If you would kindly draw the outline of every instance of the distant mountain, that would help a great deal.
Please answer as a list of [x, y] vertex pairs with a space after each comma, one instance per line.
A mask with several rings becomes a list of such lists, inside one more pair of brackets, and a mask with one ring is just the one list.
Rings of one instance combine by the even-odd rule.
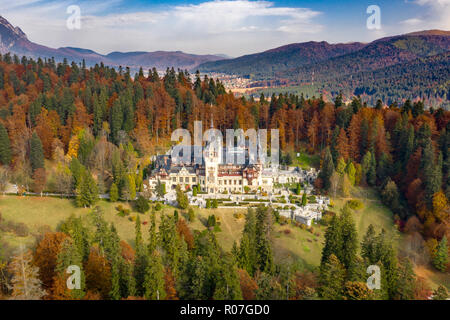
[[160, 70], [173, 66], [176, 68], [188, 69], [189, 70], [195, 68], [199, 65], [206, 62], [220, 60], [224, 58], [212, 55], [201, 55], [189, 54], [179, 51], [172, 52], [164, 51], [158, 51], [154, 52], [128, 52], [124, 53], [120, 52], [112, 52], [105, 57], [117, 64], [126, 65], [130, 67], [153, 66]]
[[314, 71], [314, 78], [318, 80], [344, 74], [351, 74], [359, 72], [374, 70], [424, 57], [440, 54], [450, 49], [450, 31], [428, 30], [408, 34], [383, 38], [367, 44], [359, 43], [337, 44], [330, 44], [326, 42], [309, 42], [292, 44], [254, 54], [242, 56], [237, 58], [204, 63], [199, 66], [199, 70], [206, 72], [219, 72], [244, 76], [251, 75], [253, 79], [289, 79], [301, 82], [310, 81]]
[[429, 34], [409, 34], [384, 38], [374, 41], [357, 51], [331, 58], [325, 61], [298, 66], [294, 68], [277, 73], [275, 77], [288, 78], [300, 83], [310, 81], [313, 71], [315, 80], [322, 81], [336, 77], [346, 75], [350, 76], [365, 71], [373, 71], [398, 64], [402, 64], [420, 58], [425, 58], [444, 53], [450, 50], [450, 35], [436, 35], [428, 33]]
[[84, 59], [87, 65], [92, 65], [102, 62], [107, 65], [114, 66], [128, 66], [133, 69], [141, 67], [145, 69], [155, 67], [159, 70], [163, 70], [169, 67], [184, 69], [191, 69], [196, 68], [199, 64], [211, 61], [222, 60], [224, 57], [213, 55], [201, 55], [189, 54], [179, 51], [171, 52], [167, 51], [145, 52], [113, 52], [107, 55], [103, 55], [88, 49], [69, 47], [64, 47], [56, 49], [40, 45], [30, 41], [22, 30], [18, 27], [14, 27], [4, 18], [0, 16], [0, 53], [4, 54], [8, 52], [22, 56], [23, 55], [35, 58], [55, 58], [58, 62], [65, 58], [69, 61], [73, 61], [80, 62]]
[[233, 59], [223, 60], [212, 62], [207, 62], [199, 66], [200, 71], [207, 72], [213, 72], [228, 73], [244, 75], [253, 75], [257, 77], [273, 74], [277, 72], [288, 70], [301, 65], [304, 65], [318, 62], [359, 50], [366, 45], [362, 43], [334, 44], [330, 44], [324, 41], [320, 42], [312, 42], [296, 43], [287, 45], [259, 53], [247, 55]]
[[374, 104], [378, 98], [387, 103], [404, 99], [413, 99], [418, 98], [427, 100], [430, 104], [446, 106], [450, 105], [449, 85], [450, 73], [450, 32], [433, 30], [397, 36], [382, 38], [367, 45], [357, 51], [316, 63], [304, 65], [273, 74], [276, 79], [287, 79], [292, 84], [303, 86], [311, 83], [313, 73], [315, 83], [321, 86], [321, 91], [332, 97], [342, 91], [346, 96], [357, 95], [364, 95], [369, 103]]

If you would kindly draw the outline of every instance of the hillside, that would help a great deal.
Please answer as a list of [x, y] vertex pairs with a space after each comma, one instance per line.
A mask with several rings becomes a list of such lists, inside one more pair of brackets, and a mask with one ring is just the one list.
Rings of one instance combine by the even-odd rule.
[[316, 63], [335, 57], [359, 50], [365, 45], [361, 43], [337, 44], [330, 44], [324, 41], [320, 42], [311, 41], [304, 43], [296, 43], [265, 51], [261, 53], [247, 55], [233, 59], [210, 62], [205, 63], [199, 66], [200, 71], [207, 72], [212, 72], [227, 73], [243, 75], [251, 75], [257, 78], [291, 69], [301, 65]]
[[299, 82], [310, 81], [312, 72], [314, 72], [314, 77], [317, 81], [326, 80], [337, 76], [350, 75], [360, 72], [367, 71], [372, 71], [407, 62], [420, 58], [423, 58], [444, 53], [450, 50], [450, 36], [444, 35], [407, 35], [403, 36], [391, 37], [377, 40], [357, 51], [336, 57], [317, 63], [308, 64], [283, 72], [276, 74], [281, 77], [288, 77]]

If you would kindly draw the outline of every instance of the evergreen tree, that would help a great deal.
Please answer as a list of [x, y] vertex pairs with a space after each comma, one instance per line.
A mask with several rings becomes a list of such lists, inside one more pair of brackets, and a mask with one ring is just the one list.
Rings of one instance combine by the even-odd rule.
[[151, 216], [151, 220], [149, 232], [149, 236], [148, 251], [150, 255], [152, 253], [156, 250], [157, 246], [157, 242], [156, 223], [156, 215], [154, 211], [153, 210], [150, 214]]
[[301, 191], [301, 187], [300, 183], [297, 183], [296, 190], [296, 194], [299, 195], [300, 195]]
[[75, 288], [70, 291], [70, 297], [73, 299], [81, 299], [85, 294], [85, 278], [84, 273], [82, 267], [82, 257], [76, 245], [72, 239], [66, 239], [63, 243], [59, 253], [57, 257], [57, 264], [55, 270], [56, 274], [66, 281], [67, 275], [68, 277], [67, 270], [68, 267], [74, 265], [79, 267], [81, 272], [80, 275], [80, 288]]
[[323, 265], [321, 269], [319, 280], [320, 287], [319, 288], [319, 292], [320, 296], [324, 299], [331, 300], [339, 300], [343, 299], [344, 290], [343, 292], [345, 277], [345, 270], [344, 266], [340, 263], [339, 259], [333, 254], [331, 254]]
[[325, 244], [322, 250], [321, 263], [321, 269], [328, 261], [329, 257], [333, 254], [336, 256], [342, 256], [341, 248], [342, 244], [341, 221], [337, 215], [334, 215], [331, 220], [329, 225], [325, 233]]
[[370, 224], [363, 238], [363, 240], [361, 244], [361, 254], [363, 258], [367, 259], [370, 264], [374, 264], [377, 262], [379, 258], [376, 251], [376, 235], [375, 230], [372, 224]]
[[274, 266], [271, 243], [270, 237], [270, 233], [272, 228], [272, 215], [268, 208], [262, 207], [258, 207], [256, 211], [255, 237], [256, 253], [256, 265], [259, 270], [266, 273], [271, 274], [274, 270]]
[[352, 216], [352, 212], [347, 208], [345, 206], [341, 215], [341, 227], [342, 247], [341, 251], [342, 255], [339, 259], [347, 270], [348, 274], [347, 275], [348, 278], [352, 278], [355, 271], [354, 269], [356, 266], [356, 258], [358, 246], [358, 238], [355, 223]]
[[30, 163], [33, 171], [34, 171], [39, 168], [44, 168], [44, 153], [42, 143], [38, 135], [34, 132], [31, 138], [30, 147]]
[[99, 197], [97, 184], [89, 171], [85, 171], [82, 179], [80, 188], [77, 192], [76, 200], [76, 204], [80, 207], [90, 207], [97, 202]]
[[144, 295], [146, 299], [157, 300], [164, 300], [166, 296], [165, 288], [164, 273], [164, 268], [161, 257], [158, 251], [154, 251], [150, 256], [149, 263], [146, 269], [145, 279], [144, 286], [145, 291]]
[[433, 300], [446, 300], [450, 297], [449, 296], [447, 289], [442, 285], [439, 285], [439, 287], [434, 291], [433, 292]]
[[189, 204], [187, 196], [181, 189], [181, 188], [178, 184], [176, 187], [176, 198], [178, 205], [179, 208], [181, 209], [185, 209], [187, 208]]
[[399, 267], [397, 273], [397, 279], [396, 294], [394, 298], [400, 300], [413, 300], [414, 298], [416, 279], [411, 262], [407, 258], [403, 263], [399, 264]]
[[444, 236], [438, 245], [436, 253], [433, 258], [433, 264], [438, 271], [444, 272], [446, 271], [448, 258], [448, 251], [447, 240], [446, 236]]
[[324, 189], [327, 190], [330, 188], [330, 179], [334, 171], [334, 167], [333, 158], [330, 151], [329, 146], [325, 149], [323, 161], [322, 168], [319, 174], [319, 178], [321, 178], [323, 182]]
[[303, 207], [306, 206], [306, 205], [308, 201], [306, 194], [306, 192], [304, 192], [302, 196], [301, 203], [301, 204]]
[[9, 137], [6, 129], [2, 123], [0, 123], [0, 164], [5, 165], [9, 165], [11, 161], [11, 147]]
[[220, 265], [217, 275], [218, 280], [216, 285], [213, 298], [216, 300], [242, 300], [242, 294], [238, 275], [236, 266], [234, 264], [232, 256], [227, 254], [222, 258]]
[[109, 194], [111, 203], [112, 202], [114, 202], [118, 201], [119, 197], [119, 191], [117, 186], [116, 183], [113, 182], [111, 185]]

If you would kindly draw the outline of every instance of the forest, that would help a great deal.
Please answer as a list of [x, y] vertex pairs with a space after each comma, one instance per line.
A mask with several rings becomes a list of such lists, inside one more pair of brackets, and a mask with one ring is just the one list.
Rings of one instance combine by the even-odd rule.
[[[213, 117], [215, 126], [221, 130], [232, 128], [278, 128], [284, 164], [291, 164], [290, 151], [320, 155], [320, 174], [314, 186], [325, 194], [346, 193], [351, 185], [376, 189], [384, 203], [392, 210], [397, 229], [416, 238], [424, 255], [428, 255], [435, 269], [445, 273], [448, 269], [448, 256], [450, 180], [450, 112], [440, 108], [426, 108], [421, 100], [396, 101], [386, 108], [380, 100], [373, 106], [356, 95], [347, 105], [341, 93], [332, 102], [322, 97], [305, 99], [302, 95], [273, 95], [270, 99], [263, 96], [258, 100], [237, 98], [218, 81], [195, 74], [192, 81], [188, 71], [168, 69], [162, 78], [154, 68], [145, 75], [142, 69], [132, 77], [128, 68], [116, 69], [101, 65], [88, 68], [83, 64], [21, 58], [7, 54], [0, 58], [0, 192], [7, 192], [9, 183], [15, 184], [20, 192], [51, 192], [63, 195], [74, 195], [76, 206], [92, 208], [88, 226], [75, 217], [63, 221], [56, 232], [47, 232], [37, 239], [35, 247], [10, 255], [0, 254], [2, 267], [2, 296], [20, 299], [283, 299], [427, 299], [432, 291], [421, 278], [415, 275], [410, 260], [400, 256], [381, 230], [367, 229], [363, 243], [358, 243], [350, 208], [346, 207], [329, 221], [319, 270], [305, 273], [294, 266], [274, 264], [271, 243], [271, 229], [276, 220], [276, 211], [266, 208], [249, 209], [241, 240], [227, 253], [220, 248], [212, 231], [192, 232], [186, 225], [183, 214], [161, 215], [158, 229], [154, 211], [149, 227], [149, 239], [142, 239], [141, 224], [137, 219], [134, 245], [121, 241], [113, 225], [106, 223], [97, 207], [98, 195], [108, 193], [116, 199], [131, 201], [144, 189], [145, 177], [151, 165], [149, 156], [167, 149], [172, 131], [180, 127], [192, 130], [194, 120], [202, 120], [206, 126]], [[377, 263], [383, 271], [383, 291], [373, 293], [364, 286], [367, 276], [363, 267]], [[66, 267], [74, 264], [82, 266], [82, 289], [69, 291], [65, 287]], [[442, 285], [432, 296], [443, 298], [447, 293]]]

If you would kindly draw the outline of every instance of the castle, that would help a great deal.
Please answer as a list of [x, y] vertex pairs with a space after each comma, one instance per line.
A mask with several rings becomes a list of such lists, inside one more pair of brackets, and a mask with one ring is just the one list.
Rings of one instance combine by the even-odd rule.
[[196, 186], [200, 192], [209, 194], [255, 192], [273, 193], [275, 186], [280, 184], [306, 182], [312, 184], [316, 178], [318, 173], [314, 169], [304, 170], [297, 168], [293, 168], [282, 170], [279, 166], [271, 167], [263, 165], [261, 161], [251, 161], [253, 156], [249, 150], [248, 146], [234, 147], [223, 147], [221, 142], [213, 138], [204, 146], [192, 146], [192, 155], [201, 154], [203, 160], [199, 163], [184, 163], [174, 154], [173, 148], [166, 154], [153, 157], [154, 167], [148, 179], [148, 186], [153, 190], [159, 181], [165, 185], [167, 190], [173, 190], [178, 184], [184, 191]]

